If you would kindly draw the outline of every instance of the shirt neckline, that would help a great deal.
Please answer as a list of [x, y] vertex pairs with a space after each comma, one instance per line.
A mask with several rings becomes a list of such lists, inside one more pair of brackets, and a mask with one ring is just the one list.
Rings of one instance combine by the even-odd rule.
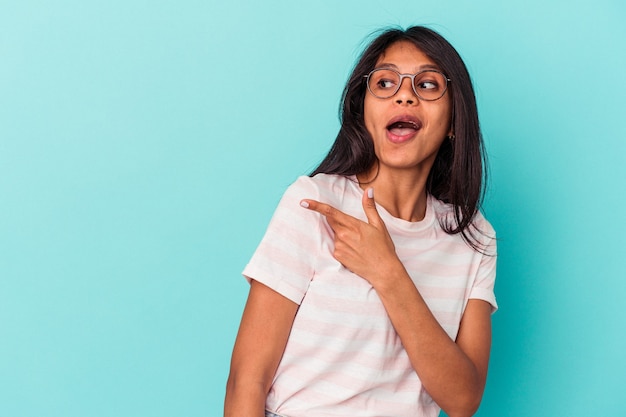
[[[389, 213], [384, 207], [377, 203], [375, 204], [380, 215], [388, 229], [393, 229], [406, 232], [414, 232], [428, 229], [436, 220], [435, 210], [434, 208], [435, 200], [432, 195], [428, 194], [426, 204], [426, 212], [424, 218], [418, 222], [413, 222], [398, 218]], [[351, 189], [360, 200], [364, 191], [360, 187], [356, 175], [347, 177]]]

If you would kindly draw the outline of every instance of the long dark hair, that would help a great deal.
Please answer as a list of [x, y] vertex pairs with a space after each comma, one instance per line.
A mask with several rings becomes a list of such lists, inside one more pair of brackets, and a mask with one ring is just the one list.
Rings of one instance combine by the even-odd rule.
[[321, 173], [349, 176], [366, 172], [377, 161], [372, 140], [364, 121], [364, 102], [366, 87], [363, 76], [373, 70], [380, 56], [393, 44], [400, 41], [409, 41], [435, 62], [451, 81], [448, 86], [452, 109], [452, 127], [455, 137], [443, 141], [428, 177], [425, 190], [436, 198], [452, 205], [454, 209], [454, 221], [439, 219], [443, 229], [449, 234], [461, 233], [464, 240], [474, 249], [480, 251], [484, 249], [477, 238], [476, 232], [481, 233], [472, 222], [482, 203], [486, 178], [486, 157], [479, 123], [475, 96], [471, 80], [465, 64], [454, 47], [435, 31], [421, 26], [415, 26], [407, 29], [388, 29], [375, 38], [361, 55], [344, 89], [340, 111], [341, 127], [336, 139], [326, 157], [310, 175]]

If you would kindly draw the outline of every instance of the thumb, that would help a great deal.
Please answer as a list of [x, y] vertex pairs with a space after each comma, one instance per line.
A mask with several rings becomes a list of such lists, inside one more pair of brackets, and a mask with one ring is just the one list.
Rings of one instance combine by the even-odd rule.
[[370, 187], [363, 193], [362, 202], [363, 208], [369, 223], [370, 224], [377, 227], [384, 224], [377, 210], [374, 197], [374, 189]]

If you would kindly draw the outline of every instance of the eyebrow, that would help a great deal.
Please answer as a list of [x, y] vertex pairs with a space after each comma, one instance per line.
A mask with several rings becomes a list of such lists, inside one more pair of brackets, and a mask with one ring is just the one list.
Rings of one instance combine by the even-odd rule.
[[[437, 65], [433, 64], [423, 64], [425, 65], [420, 65], [417, 72], [433, 69], [432, 70], [442, 71], [441, 70]], [[389, 63], [380, 63], [382, 64], [376, 66], [375, 68], [387, 68], [394, 69], [398, 71], [399, 71], [399, 69], [395, 64]]]

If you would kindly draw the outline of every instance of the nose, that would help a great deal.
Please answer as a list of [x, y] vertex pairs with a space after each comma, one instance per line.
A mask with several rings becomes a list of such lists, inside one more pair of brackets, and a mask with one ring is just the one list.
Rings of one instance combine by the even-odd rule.
[[413, 81], [409, 76], [404, 76], [400, 83], [400, 87], [396, 95], [395, 100], [397, 104], [405, 103], [410, 105], [418, 103], [419, 101], [413, 87]]

